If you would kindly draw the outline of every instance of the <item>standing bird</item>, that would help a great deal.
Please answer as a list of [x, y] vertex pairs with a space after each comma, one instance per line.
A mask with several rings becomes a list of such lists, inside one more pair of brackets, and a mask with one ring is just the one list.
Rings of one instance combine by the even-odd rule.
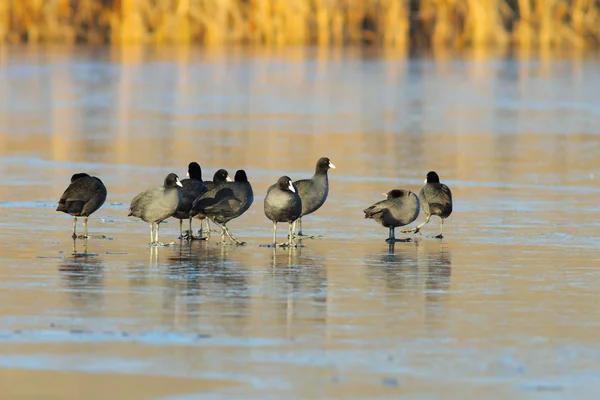
[[277, 226], [277, 222], [289, 222], [289, 231], [288, 242], [283, 244], [283, 246], [292, 246], [293, 233], [295, 221], [299, 219], [302, 214], [303, 207], [301, 198], [297, 192], [290, 178], [286, 176], [282, 176], [278, 180], [276, 184], [270, 187], [264, 200], [264, 211], [267, 218], [273, 222], [273, 247], [277, 246], [276, 238]]
[[335, 165], [331, 163], [329, 158], [323, 157], [317, 161], [315, 173], [311, 179], [297, 180], [294, 184], [302, 201], [302, 212], [301, 216], [298, 220], [298, 236], [306, 236], [302, 234], [302, 217], [312, 213], [319, 209], [325, 202], [327, 198], [329, 189], [328, 178], [328, 171], [330, 168], [335, 169]]
[[[150, 224], [150, 245], [165, 245], [159, 241], [159, 224], [166, 219], [172, 216], [177, 209], [182, 198], [180, 188], [182, 185], [176, 174], [170, 172], [165, 179], [163, 185], [149, 189], [137, 195], [131, 202], [128, 216], [133, 216], [141, 219]], [[156, 233], [154, 236], [154, 230], [156, 224]]]
[[191, 162], [188, 167], [187, 179], [181, 181], [182, 186], [181, 193], [182, 198], [177, 209], [173, 215], [174, 218], [179, 219], [180, 223], [180, 238], [184, 238], [182, 227], [183, 221], [185, 219], [189, 219], [189, 230], [188, 234], [185, 238], [192, 240], [197, 239], [193, 236], [192, 223], [192, 217], [190, 217], [191, 208], [194, 201], [208, 190], [202, 180], [202, 172], [199, 164], [195, 162]]
[[88, 217], [100, 208], [105, 202], [107, 195], [107, 190], [103, 183], [99, 178], [91, 176], [86, 173], [77, 173], [72, 176], [70, 184], [59, 200], [56, 211], [61, 211], [73, 216], [73, 230], [72, 237], [76, 239], [76, 227], [77, 217], [84, 216], [84, 234], [81, 238], [88, 238], [88, 229], [87, 225]]
[[[213, 181], [207, 181], [203, 182], [207, 189], [207, 191], [213, 189], [219, 185], [224, 182], [233, 182], [227, 171], [224, 169], [220, 169], [216, 171], [213, 177]], [[201, 221], [201, 224], [199, 232], [200, 236], [204, 231], [209, 235], [211, 231], [210, 227], [210, 223], [204, 214], [199, 213], [194, 216]], [[202, 222], [206, 219], [207, 229], [206, 231], [202, 230]]]
[[438, 216], [441, 218], [440, 229], [440, 234], [434, 238], [443, 239], [443, 222], [445, 218], [449, 217], [452, 212], [452, 194], [449, 188], [444, 184], [440, 183], [439, 177], [437, 173], [433, 171], [429, 171], [425, 181], [425, 185], [421, 190], [419, 196], [422, 208], [427, 217], [425, 222], [424, 222], [408, 232], [418, 233], [423, 226], [429, 222], [432, 215]]
[[251, 185], [248, 181], [247, 176], [244, 170], [238, 170], [235, 175], [234, 182], [225, 182], [208, 191], [194, 202], [191, 213], [192, 216], [201, 213], [211, 220], [221, 228], [221, 244], [226, 244], [225, 239], [225, 233], [234, 242], [239, 245], [246, 244], [234, 237], [226, 226], [229, 221], [242, 215], [252, 204], [254, 199]]
[[389, 236], [386, 242], [391, 243], [398, 241], [410, 241], [410, 239], [402, 240], [395, 239], [394, 229], [412, 223], [419, 215], [420, 202], [418, 197], [410, 191], [406, 190], [394, 189], [383, 195], [388, 198], [376, 203], [364, 210], [365, 218], [374, 220], [383, 226], [389, 228]]

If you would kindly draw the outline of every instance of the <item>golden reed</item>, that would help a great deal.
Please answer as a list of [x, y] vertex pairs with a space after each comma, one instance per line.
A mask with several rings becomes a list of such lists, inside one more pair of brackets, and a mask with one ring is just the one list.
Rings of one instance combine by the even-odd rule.
[[600, 45], [600, 0], [0, 0], [0, 42], [11, 43], [30, 42], [97, 43], [199, 43], [207, 45], [236, 44], [274, 45], [313, 44], [324, 46], [365, 43], [397, 47], [421, 47], [438, 46], [461, 47], [516, 44], [527, 47], [575, 46], [582, 47]]

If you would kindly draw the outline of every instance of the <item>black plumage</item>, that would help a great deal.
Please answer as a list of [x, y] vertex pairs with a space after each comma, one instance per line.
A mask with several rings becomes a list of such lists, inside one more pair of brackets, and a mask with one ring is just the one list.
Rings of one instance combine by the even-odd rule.
[[288, 241], [285, 245], [292, 245], [293, 231], [293, 226], [295, 222], [302, 214], [302, 201], [291, 179], [287, 176], [283, 176], [278, 179], [277, 183], [270, 187], [264, 200], [264, 211], [267, 218], [273, 222], [273, 247], [277, 246], [276, 238], [277, 226], [277, 222], [289, 222], [289, 230]]
[[195, 239], [192, 233], [192, 217], [189, 215], [194, 201], [208, 190], [202, 180], [202, 174], [200, 165], [195, 162], [191, 162], [188, 166], [188, 178], [181, 181], [182, 186], [180, 190], [181, 192], [181, 200], [173, 216], [173, 217], [180, 220], [180, 238], [184, 237], [182, 228], [183, 220], [188, 218], [189, 222], [189, 230], [187, 238], [191, 240]]
[[425, 182], [426, 183], [421, 190], [419, 196], [422, 208], [426, 216], [426, 221], [419, 225], [413, 230], [415, 233], [420, 231], [421, 228], [430, 221], [431, 216], [435, 215], [441, 218], [440, 227], [440, 234], [436, 238], [443, 238], [443, 225], [444, 219], [448, 218], [451, 214], [453, 209], [452, 194], [448, 186], [441, 183], [438, 174], [431, 170], [427, 175]]
[[72, 238], [77, 237], [76, 232], [76, 227], [77, 217], [84, 217], [84, 233], [83, 237], [87, 238], [88, 234], [87, 221], [89, 216], [99, 209], [105, 202], [107, 195], [107, 191], [105, 186], [99, 178], [91, 176], [86, 173], [77, 173], [72, 176], [70, 184], [59, 200], [57, 210], [73, 216], [73, 229]]
[[328, 174], [328, 170], [332, 168], [335, 169], [335, 165], [331, 163], [330, 159], [326, 157], [322, 157], [317, 162], [314, 175], [310, 179], [306, 179], [295, 181], [294, 183], [302, 202], [302, 214], [298, 221], [298, 235], [303, 237], [302, 230], [302, 217], [311, 214], [320, 208], [325, 202], [328, 196], [329, 189]]
[[236, 237], [232, 235], [226, 225], [230, 221], [242, 215], [252, 204], [254, 199], [251, 185], [244, 170], [238, 170], [235, 175], [234, 182], [223, 182], [207, 192], [195, 201], [192, 207], [191, 215], [202, 214], [217, 224], [222, 229], [221, 240], [221, 244], [225, 244], [225, 234], [237, 244], [242, 245], [246, 242], [239, 241]]
[[377, 202], [364, 210], [365, 218], [374, 220], [383, 226], [389, 228], [389, 236], [386, 241], [391, 243], [396, 241], [394, 229], [412, 223], [419, 215], [420, 202], [417, 195], [408, 190], [394, 189], [383, 195], [388, 199]]

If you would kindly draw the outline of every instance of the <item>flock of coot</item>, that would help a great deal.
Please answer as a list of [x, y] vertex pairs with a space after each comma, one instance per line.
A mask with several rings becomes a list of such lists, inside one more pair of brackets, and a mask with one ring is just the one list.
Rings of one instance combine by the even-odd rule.
[[[175, 173], [168, 174], [161, 186], [151, 188], [135, 196], [131, 202], [128, 215], [141, 219], [150, 225], [150, 245], [164, 245], [159, 239], [159, 224], [172, 216], [180, 221], [180, 239], [205, 239], [204, 233], [210, 234], [210, 220], [221, 229], [221, 244], [226, 244], [226, 235], [234, 244], [243, 245], [228, 229], [227, 223], [240, 216], [251, 207], [254, 199], [252, 187], [244, 170], [238, 170], [232, 180], [226, 170], [218, 170], [211, 181], [203, 181], [199, 163], [193, 162], [188, 165], [188, 178], [180, 181]], [[267, 218], [273, 222], [273, 242], [270, 246], [292, 247], [298, 245], [298, 239], [303, 237], [302, 228], [302, 217], [317, 211], [325, 202], [329, 193], [328, 170], [335, 167], [326, 156], [318, 160], [314, 174], [311, 178], [295, 181], [287, 176], [282, 176], [268, 189], [264, 202], [264, 211]], [[418, 196], [409, 190], [394, 189], [384, 194], [386, 198], [363, 210], [365, 218], [372, 219], [389, 229], [388, 243], [410, 239], [395, 239], [395, 228], [407, 225], [416, 220], [422, 207], [427, 219], [418, 226], [402, 233], [417, 233], [434, 215], [440, 217], [440, 234], [435, 238], [442, 238], [443, 221], [452, 213], [452, 195], [450, 189], [440, 182], [436, 172], [431, 171], [427, 175], [424, 186]], [[87, 219], [103, 205], [107, 196], [106, 188], [100, 179], [84, 173], [77, 173], [71, 177], [71, 183], [60, 198], [57, 210], [73, 216], [73, 238], [77, 238], [76, 229], [77, 217], [84, 217], [84, 233], [80, 238], [88, 238]], [[280, 244], [276, 242], [278, 222], [288, 223], [287, 241]], [[201, 220], [199, 237], [192, 236], [192, 218]], [[189, 219], [189, 230], [184, 235], [182, 222]], [[202, 221], [207, 221], [207, 230], [202, 229]]]

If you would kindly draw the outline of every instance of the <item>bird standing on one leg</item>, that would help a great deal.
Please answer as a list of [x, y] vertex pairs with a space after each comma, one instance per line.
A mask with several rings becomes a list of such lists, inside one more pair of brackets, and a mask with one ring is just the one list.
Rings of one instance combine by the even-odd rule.
[[72, 237], [76, 239], [76, 227], [77, 217], [84, 216], [84, 234], [81, 238], [88, 238], [88, 230], [87, 225], [88, 217], [100, 208], [105, 202], [107, 195], [107, 189], [99, 178], [91, 176], [86, 173], [76, 173], [71, 178], [71, 183], [60, 198], [56, 211], [61, 211], [73, 216], [73, 230]]
[[443, 225], [444, 219], [450, 216], [452, 212], [453, 203], [452, 202], [452, 194], [449, 188], [444, 184], [440, 183], [439, 177], [437, 173], [431, 170], [427, 175], [425, 182], [425, 186], [421, 189], [419, 196], [422, 208], [426, 216], [427, 220], [408, 232], [418, 233], [422, 227], [430, 221], [431, 216], [435, 215], [441, 217], [440, 228], [440, 234], [434, 237], [441, 239], [443, 238]]
[[391, 243], [398, 241], [410, 241], [410, 239], [396, 239], [394, 229], [412, 223], [419, 215], [420, 202], [418, 197], [410, 191], [406, 190], [394, 189], [383, 195], [388, 199], [376, 203], [364, 210], [365, 218], [374, 220], [383, 226], [389, 228], [389, 236], [386, 242]]

